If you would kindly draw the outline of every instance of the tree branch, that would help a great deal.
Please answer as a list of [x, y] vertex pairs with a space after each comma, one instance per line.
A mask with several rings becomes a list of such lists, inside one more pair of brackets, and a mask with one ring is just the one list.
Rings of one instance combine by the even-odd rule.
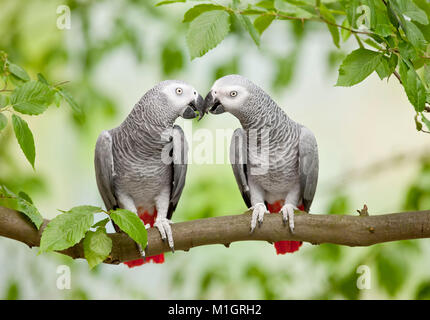
[[[232, 242], [240, 241], [255, 240], [274, 242], [282, 240], [292, 240], [309, 242], [313, 244], [328, 243], [350, 246], [367, 246], [383, 242], [430, 237], [430, 211], [418, 211], [369, 216], [329, 215], [317, 215], [298, 212], [295, 217], [295, 233], [291, 234], [288, 228], [284, 226], [280, 214], [265, 215], [263, 225], [250, 235], [250, 224], [251, 216], [250, 212], [238, 215], [201, 219], [173, 224], [172, 229], [176, 250], [188, 251], [192, 247], [214, 244], [223, 244], [227, 246]], [[43, 229], [49, 221], [47, 219], [39, 231], [23, 214], [0, 206], [0, 236], [16, 240], [24, 243], [31, 247], [39, 246], [41, 234]], [[109, 234], [113, 242], [113, 247], [110, 257], [104, 262], [114, 264], [139, 258], [139, 252], [135, 242], [124, 233]], [[162, 240], [157, 229], [151, 228], [148, 232], [148, 246], [146, 251], [147, 257], [171, 250]], [[61, 252], [75, 259], [84, 257], [82, 242]]]

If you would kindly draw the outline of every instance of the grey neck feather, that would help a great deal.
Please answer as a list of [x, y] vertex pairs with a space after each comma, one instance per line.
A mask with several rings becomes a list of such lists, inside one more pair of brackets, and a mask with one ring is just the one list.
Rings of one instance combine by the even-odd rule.
[[271, 135], [276, 138], [286, 137], [297, 136], [298, 124], [291, 119], [273, 100], [271, 97], [260, 88], [256, 86], [251, 92], [253, 92], [247, 102], [246, 105], [238, 110], [232, 112], [239, 120], [244, 130], [270, 128]]
[[131, 112], [120, 126], [122, 129], [131, 130], [138, 134], [146, 135], [149, 132], [153, 133], [158, 132], [159, 133], [168, 129], [172, 128], [174, 123], [178, 116], [177, 112], [173, 108], [168, 101], [165, 95], [161, 93], [157, 90], [151, 89], [136, 104]]

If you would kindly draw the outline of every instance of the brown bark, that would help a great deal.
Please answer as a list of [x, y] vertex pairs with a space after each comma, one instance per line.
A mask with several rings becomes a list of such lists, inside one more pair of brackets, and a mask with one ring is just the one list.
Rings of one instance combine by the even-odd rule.
[[[263, 225], [250, 235], [250, 224], [251, 216], [250, 212], [232, 216], [225, 216], [195, 220], [173, 224], [172, 229], [176, 250], [188, 250], [193, 247], [214, 244], [222, 244], [227, 245], [233, 242], [254, 240], [274, 242], [282, 240], [292, 240], [309, 242], [313, 244], [330, 243], [351, 246], [367, 246], [383, 242], [430, 237], [430, 211], [419, 211], [388, 214], [370, 216], [328, 215], [297, 213], [295, 217], [295, 229], [294, 234], [290, 233], [288, 227], [284, 226], [280, 214], [265, 215]], [[43, 227], [49, 222], [47, 219], [39, 232], [23, 214], [0, 206], [0, 236], [16, 240], [25, 243], [31, 247], [39, 245]], [[109, 234], [113, 241], [113, 247], [110, 257], [104, 262], [114, 264], [139, 258], [139, 252], [135, 242], [123, 233]], [[148, 232], [148, 246], [146, 251], [147, 257], [171, 250], [161, 239], [157, 229], [151, 228]], [[75, 258], [84, 258], [82, 242], [72, 247], [61, 252]]]

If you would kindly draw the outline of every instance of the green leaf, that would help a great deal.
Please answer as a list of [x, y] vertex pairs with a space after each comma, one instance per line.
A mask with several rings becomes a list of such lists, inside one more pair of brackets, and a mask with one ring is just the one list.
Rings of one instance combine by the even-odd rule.
[[[376, 26], [372, 24], [372, 30], [373, 30], [379, 35], [383, 37], [386, 37], [396, 32], [396, 28], [391, 24], [389, 16], [387, 10], [389, 10], [385, 4], [381, 1], [375, 1]], [[373, 18], [372, 21], [373, 23]]]
[[399, 72], [402, 83], [404, 87], [409, 100], [414, 107], [417, 112], [421, 112], [425, 109], [426, 95], [426, 91], [424, 86], [421, 80], [414, 69], [408, 67], [404, 61], [400, 62]]
[[405, 30], [407, 37], [407, 38], [412, 45], [417, 48], [423, 49], [425, 47], [426, 43], [424, 36], [421, 31], [413, 22], [405, 20]]
[[58, 109], [60, 107], [62, 99], [62, 95], [58, 92], [57, 91], [54, 95], [54, 103]]
[[203, 56], [205, 54], [220, 43], [230, 31], [230, 15], [224, 11], [215, 10], [206, 12], [200, 15], [190, 23], [186, 38], [187, 43], [190, 53], [192, 59]]
[[0, 186], [0, 206], [6, 207], [20, 212], [26, 216], [33, 222], [37, 229], [39, 229], [43, 222], [43, 218], [36, 207], [32, 204], [29, 198], [27, 199], [23, 197], [18, 196], [3, 186]]
[[164, 5], [176, 3], [184, 3], [187, 1], [185, 0], [164, 0], [166, 1], [162, 1], [156, 4], [155, 6], [159, 6]]
[[275, 16], [271, 15], [261, 15], [254, 20], [254, 25], [255, 29], [259, 32], [260, 35], [262, 35], [264, 31], [268, 28], [275, 18]]
[[9, 63], [8, 66], [8, 70], [14, 75], [20, 79], [25, 81], [29, 81], [30, 79], [29, 75], [27, 73], [24, 69], [17, 65], [12, 63]]
[[83, 115], [82, 109], [81, 108], [76, 102], [70, 94], [69, 92], [62, 88], [60, 88], [58, 92], [67, 102], [74, 112], [79, 115]]
[[[285, 0], [275, 0], [274, 5], [275, 9], [281, 14], [287, 16], [292, 16], [298, 18], [308, 19], [313, 17], [313, 14], [293, 4], [288, 2]], [[282, 16], [278, 18], [282, 19]]]
[[393, 54], [390, 58], [383, 56], [380, 63], [376, 68], [376, 71], [381, 80], [385, 78], [390, 76], [394, 71], [397, 65], [397, 60], [398, 62], [397, 56]]
[[421, 114], [421, 118], [422, 122], [426, 125], [427, 129], [430, 130], [430, 120], [425, 117], [424, 114]]
[[426, 64], [425, 66], [424, 64], [424, 81], [430, 89], [430, 64]]
[[138, 216], [134, 213], [130, 211], [123, 209], [118, 209], [114, 211], [111, 211], [110, 216], [113, 221], [117, 224], [120, 229], [126, 233], [136, 242], [144, 249], [147, 244], [147, 232], [145, 227], [143, 223]]
[[403, 15], [405, 15], [411, 19], [412, 20], [424, 25], [428, 25], [428, 18], [425, 11], [421, 9], [411, 0], [396, 0], [395, 2], [397, 3], [397, 7]]
[[274, 4], [274, 0], [263, 0], [258, 2], [254, 5], [261, 8], [270, 9], [275, 9]]
[[192, 21], [201, 14], [208, 11], [219, 10], [225, 10], [225, 7], [221, 6], [222, 5], [206, 4], [200, 4], [191, 8], [185, 13], [184, 17], [183, 22], [190, 22]]
[[351, 31], [347, 29], [343, 29], [346, 28], [351, 28], [349, 22], [347, 18], [345, 18], [342, 24], [343, 28], [340, 30], [342, 39], [344, 42], [348, 40], [348, 39], [351, 35]]
[[52, 100], [54, 92], [50, 87], [39, 81], [31, 81], [15, 88], [10, 97], [11, 101], [10, 102], [14, 109], [19, 112], [25, 114], [33, 115], [37, 115], [43, 113], [48, 107]]
[[16, 138], [25, 156], [34, 169], [35, 155], [35, 147], [33, 135], [26, 122], [21, 118], [13, 113], [12, 118], [12, 122]]
[[22, 191], [21, 190], [18, 194], [19, 197], [25, 200], [31, 204], [33, 204], [33, 202], [30, 196], [26, 193]]
[[37, 76], [39, 81], [45, 84], [45, 85], [49, 85], [49, 84], [45, 77], [40, 73], [38, 73]]
[[42, 234], [40, 245], [40, 251], [42, 252], [63, 250], [73, 246], [81, 241], [81, 240], [93, 224], [94, 218], [94, 213], [101, 212], [102, 208], [91, 206], [79, 206], [59, 215], [49, 222]]
[[337, 81], [336, 86], [351, 86], [356, 84], [362, 81], [367, 77], [374, 71], [381, 61], [382, 53], [380, 53], [369, 50], [363, 48], [359, 48], [348, 55], [344, 60], [341, 65], [339, 69], [339, 76]]
[[332, 24], [336, 24], [336, 20], [330, 12], [325, 6], [321, 4], [319, 9], [322, 16], [325, 20], [329, 22], [330, 23], [326, 23], [327, 26], [332, 36], [333, 42], [337, 48], [341, 47], [339, 45], [340, 39], [338, 27]]
[[110, 219], [111, 218], [106, 218], [104, 219], [99, 221], [92, 226], [92, 228], [105, 228], [106, 224], [109, 223]]
[[258, 47], [260, 44], [260, 35], [259, 33], [254, 26], [249, 18], [249, 17], [239, 14], [238, 13], [237, 17], [241, 24], [248, 32], [255, 43]]
[[6, 127], [8, 122], [7, 118], [4, 114], [0, 113], [0, 131], [1, 131]]
[[91, 269], [97, 265], [103, 262], [109, 255], [112, 249], [112, 241], [106, 233], [105, 229], [99, 229], [94, 232], [92, 231], [88, 231], [83, 242], [84, 254], [86, 258]]

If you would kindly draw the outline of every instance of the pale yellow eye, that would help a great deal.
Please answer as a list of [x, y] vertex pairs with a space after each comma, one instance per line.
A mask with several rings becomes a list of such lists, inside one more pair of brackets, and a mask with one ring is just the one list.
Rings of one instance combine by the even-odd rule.
[[180, 88], [176, 88], [176, 94], [181, 95], [183, 92], [184, 91]]
[[230, 94], [231, 97], [233, 97], [237, 96], [237, 91], [231, 91]]

